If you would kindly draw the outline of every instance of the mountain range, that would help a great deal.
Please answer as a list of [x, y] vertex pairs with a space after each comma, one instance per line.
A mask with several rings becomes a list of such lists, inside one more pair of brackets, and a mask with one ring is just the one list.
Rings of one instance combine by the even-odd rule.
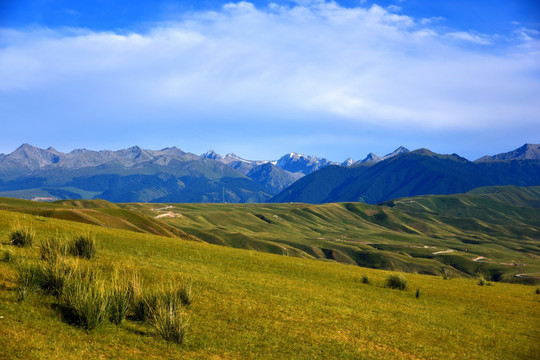
[[24, 144], [10, 154], [0, 154], [0, 196], [34, 199], [64, 199], [97, 198], [117, 202], [299, 202], [317, 203], [341, 201], [357, 201], [375, 203], [399, 197], [426, 194], [447, 194], [467, 191], [478, 186], [501, 185], [540, 185], [540, 145], [527, 144], [508, 153], [482, 157], [473, 163], [457, 155], [442, 155], [423, 149], [411, 151], [401, 146], [391, 153], [381, 157], [371, 153], [363, 160], [355, 161], [350, 158], [339, 164], [324, 158], [291, 152], [276, 160], [246, 160], [234, 154], [220, 155], [211, 150], [199, 156], [173, 147], [156, 150], [147, 150], [136, 146], [118, 151], [77, 149], [65, 154], [52, 148], [41, 149], [28, 144]]

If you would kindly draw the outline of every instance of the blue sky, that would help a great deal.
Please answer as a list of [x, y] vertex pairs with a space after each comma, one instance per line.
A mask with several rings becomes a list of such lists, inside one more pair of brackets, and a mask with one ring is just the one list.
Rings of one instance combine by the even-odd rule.
[[75, 148], [116, 149], [137, 145], [154, 150], [172, 145], [197, 154], [213, 149], [222, 154], [233, 152], [248, 159], [274, 159], [292, 151], [323, 156], [338, 162], [350, 156], [359, 160], [371, 151], [381, 156], [402, 145], [412, 149], [423, 147], [442, 153], [457, 153], [469, 159], [511, 150], [525, 143], [540, 143], [540, 3], [536, 1], [461, 1], [392, 0], [380, 1], [325, 1], [321, 0], [228, 2], [224, 1], [134, 1], [0, 0], [0, 153], [9, 153], [24, 142], [45, 148], [51, 146], [65, 152]]

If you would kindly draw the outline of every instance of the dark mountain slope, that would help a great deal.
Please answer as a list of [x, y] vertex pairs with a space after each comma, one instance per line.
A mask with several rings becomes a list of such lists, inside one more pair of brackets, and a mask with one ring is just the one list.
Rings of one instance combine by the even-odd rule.
[[[274, 202], [283, 202], [292, 201], [312, 203], [358, 201], [372, 204], [401, 197], [429, 194], [441, 194], [464, 193], [476, 187], [498, 185], [514, 185], [527, 186], [540, 185], [540, 160], [521, 160], [474, 163], [456, 155], [440, 155], [425, 149], [415, 151], [399, 155], [365, 168], [335, 168], [332, 172], [323, 170], [310, 174], [270, 200]], [[324, 191], [318, 191], [319, 184], [326, 184]]]
[[268, 193], [275, 194], [294, 183], [299, 177], [270, 163], [266, 163], [254, 167], [246, 176], [250, 178], [263, 186]]

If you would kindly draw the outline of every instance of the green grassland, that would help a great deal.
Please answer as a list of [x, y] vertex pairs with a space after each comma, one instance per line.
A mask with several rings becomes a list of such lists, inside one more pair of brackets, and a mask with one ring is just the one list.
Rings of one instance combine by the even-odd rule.
[[118, 204], [124, 209], [143, 213], [152, 218], [168, 211], [175, 217], [162, 217], [162, 221], [209, 243], [312, 259], [322, 259], [367, 267], [437, 275], [448, 273], [458, 276], [475, 276], [478, 272], [495, 281], [525, 281], [514, 277], [518, 273], [536, 274], [540, 272], [540, 187], [495, 187], [479, 189], [467, 194], [405, 198], [375, 206], [360, 203], [300, 204], [168, 204], [166, 208], [152, 204]]
[[[296, 257], [337, 262], [373, 268], [423, 274], [474, 277], [481, 272], [488, 280], [510, 282], [537, 283], [540, 271], [540, 187], [522, 187], [509, 186], [482, 188], [464, 194], [412, 197], [386, 202], [378, 206], [359, 203], [299, 204], [173, 204], [138, 203], [114, 204], [101, 200], [67, 200], [50, 203], [39, 203], [6, 198], [0, 199], [0, 209], [121, 229], [206, 242], [219, 245]], [[516, 278], [516, 274], [529, 274], [524, 278]]]
[[[0, 211], [0, 358], [13, 359], [290, 359], [536, 359], [540, 351], [540, 297], [533, 286], [503, 283], [480, 287], [475, 279], [459, 278], [445, 280], [440, 277], [405, 273], [408, 287], [403, 291], [386, 288], [384, 284], [389, 271], [370, 269], [333, 262], [304, 259], [309, 252], [298, 249], [298, 257], [284, 256], [187, 240], [181, 236], [161, 236], [140, 230], [106, 227], [96, 223], [75, 222], [32, 213], [29, 203], [3, 200], [5, 206], [13, 209]], [[36, 258], [39, 243], [53, 237], [68, 238], [81, 233], [91, 233], [96, 239], [98, 252], [94, 259], [82, 261], [108, 274], [119, 268], [140, 272], [148, 285], [174, 277], [181, 278], [193, 284], [193, 302], [190, 309], [190, 324], [185, 342], [181, 345], [165, 342], [145, 325], [129, 320], [118, 326], [106, 323], [92, 331], [86, 331], [63, 320], [54, 297], [37, 293], [18, 303], [16, 295], [16, 263], [21, 260]], [[291, 231], [291, 244], [299, 232], [290, 220], [303, 218], [305, 228], [315, 228], [307, 235], [317, 239], [323, 217], [329, 225], [333, 218], [347, 214], [381, 209], [362, 205], [333, 204], [320, 210], [294, 204], [252, 208], [247, 205], [241, 213], [255, 224], [257, 220], [272, 226], [256, 215], [248, 217], [248, 212], [256, 208], [256, 214]], [[199, 205], [178, 205], [175, 211], [193, 209], [192, 218], [216, 228], [223, 226], [220, 219], [238, 211], [236, 206], [228, 211], [226, 205], [215, 208], [212, 216], [205, 217]], [[363, 224], [356, 220], [348, 226], [358, 226], [382, 244], [415, 239], [420, 244], [420, 234], [387, 230], [395, 237], [386, 241], [384, 234], [375, 238], [375, 226], [387, 228], [370, 221]], [[35, 246], [28, 248], [18, 248], [8, 243], [13, 226], [31, 227], [36, 235]], [[245, 221], [237, 214], [235, 223], [230, 219], [231, 232], [247, 228]], [[75, 207], [76, 203], [47, 204], [52, 208]], [[336, 240], [341, 233], [337, 224], [328, 231]], [[269, 239], [268, 243], [294, 248], [286, 242], [276, 242]], [[384, 209], [390, 217], [396, 216], [394, 210]], [[342, 224], [356, 218], [348, 216]], [[362, 281], [364, 276], [369, 277], [369, 284]], [[141, 219], [132, 217], [135, 224]]]

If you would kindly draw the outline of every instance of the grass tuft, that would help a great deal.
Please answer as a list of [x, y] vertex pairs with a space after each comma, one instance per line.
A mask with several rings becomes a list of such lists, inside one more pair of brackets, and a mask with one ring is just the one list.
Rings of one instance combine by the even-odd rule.
[[74, 239], [72, 243], [69, 248], [69, 253], [74, 256], [82, 258], [90, 259], [94, 257], [96, 253], [96, 246], [94, 237], [89, 234], [81, 235]]
[[386, 287], [394, 289], [405, 290], [407, 287], [407, 281], [402, 275], [398, 274], [392, 274], [387, 277], [386, 282]]
[[164, 297], [158, 297], [156, 303], [151, 309], [151, 314], [150, 323], [162, 338], [167, 341], [179, 344], [183, 343], [189, 323], [189, 319], [186, 314], [182, 311], [182, 306], [178, 307], [178, 303]]
[[78, 325], [87, 330], [92, 330], [102, 324], [107, 317], [108, 311], [109, 298], [105, 286], [104, 281], [100, 279], [98, 274], [92, 269], [86, 269], [86, 271], [79, 271], [74, 276], [70, 277], [64, 286], [64, 291], [61, 299], [68, 317]]
[[109, 290], [109, 305], [108, 309], [109, 317], [110, 321], [117, 325], [122, 323], [127, 314], [129, 310], [132, 299], [134, 293], [130, 285], [130, 283], [125, 280], [127, 278], [123, 277], [121, 280], [116, 272], [113, 278], [112, 284]]
[[41, 259], [47, 261], [54, 261], [58, 260], [61, 256], [66, 256], [68, 252], [67, 244], [61, 240], [55, 237], [56, 238], [49, 238], [41, 242], [39, 247], [39, 251]]
[[368, 276], [364, 274], [361, 279], [361, 282], [364, 284], [370, 284], [371, 282]]
[[23, 257], [15, 263], [16, 275], [16, 292], [18, 301], [24, 301], [30, 293], [36, 292], [39, 287], [39, 276], [38, 267]]
[[39, 287], [46, 293], [57, 297], [61, 297], [65, 285], [71, 277], [75, 276], [78, 271], [80, 271], [79, 266], [77, 262], [71, 262], [63, 258], [55, 258], [38, 264], [39, 272]]
[[418, 287], [416, 290], [415, 297], [418, 299], [420, 296], [420, 290]]
[[22, 247], [28, 247], [32, 245], [34, 241], [35, 237], [35, 234], [32, 229], [28, 228], [21, 228], [14, 230], [10, 235], [10, 243], [15, 246]]
[[535, 291], [535, 294], [540, 294], [540, 287], [537, 287]]

